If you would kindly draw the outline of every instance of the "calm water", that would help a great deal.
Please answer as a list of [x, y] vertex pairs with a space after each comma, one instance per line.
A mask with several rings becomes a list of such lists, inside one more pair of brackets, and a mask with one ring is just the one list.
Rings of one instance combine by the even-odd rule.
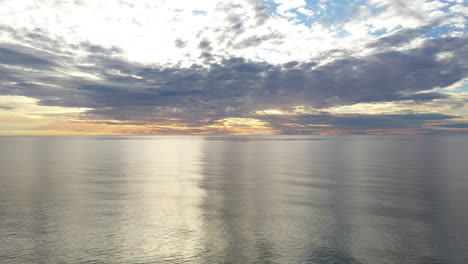
[[0, 137], [0, 263], [335, 263], [420, 263], [425, 264], [468, 263], [468, 136], [267, 136], [263, 137]]

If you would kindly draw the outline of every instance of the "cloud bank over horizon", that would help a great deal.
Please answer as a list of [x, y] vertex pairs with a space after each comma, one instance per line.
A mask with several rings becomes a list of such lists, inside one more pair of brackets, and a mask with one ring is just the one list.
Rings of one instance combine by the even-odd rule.
[[209, 1], [101, 1], [71, 0], [13, 1], [5, 0], [1, 2], [0, 33], [0, 134], [427, 134], [468, 132], [468, 41], [466, 23], [468, 8], [465, 2], [457, 0], [435, 1], [366, 0], [346, 1], [279, 0]]

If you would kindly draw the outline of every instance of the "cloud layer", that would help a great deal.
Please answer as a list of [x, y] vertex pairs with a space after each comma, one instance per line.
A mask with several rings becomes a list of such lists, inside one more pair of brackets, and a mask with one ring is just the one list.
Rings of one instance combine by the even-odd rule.
[[[60, 122], [68, 129], [84, 133], [80, 126], [97, 125], [88, 129], [97, 133], [104, 124], [105, 132], [126, 133], [232, 133], [236, 134], [267, 133], [449, 133], [466, 131], [466, 120], [468, 112], [465, 80], [468, 76], [468, 39], [461, 25], [466, 24], [463, 6], [455, 1], [421, 1], [423, 8], [412, 8], [402, 1], [367, 1], [359, 6], [336, 6], [304, 1], [266, 3], [262, 1], [218, 2], [213, 1], [191, 7], [178, 8], [176, 1], [158, 7], [171, 12], [162, 25], [144, 24], [155, 20], [150, 15], [159, 10], [154, 6], [137, 5], [122, 6], [123, 2], [103, 1], [113, 13], [102, 14], [102, 6], [85, 1], [44, 1], [35, 8], [9, 15], [4, 21], [28, 17], [21, 27], [4, 22], [0, 29], [0, 96], [33, 98], [36, 106], [79, 109], [63, 115], [43, 114], [41, 118], [58, 120], [53, 129], [60, 130]], [[68, 32], [52, 32], [52, 28], [37, 28], [31, 16], [53, 7], [58, 18], [68, 26]], [[83, 18], [64, 18], [71, 11], [85, 12], [94, 11], [96, 26], [104, 29], [75, 32], [86, 23]], [[371, 109], [354, 113], [348, 109], [371, 105], [375, 106], [398, 103], [398, 110], [374, 114]], [[117, 32], [97, 39], [97, 31], [127, 25], [130, 29], [120, 28], [128, 39], [110, 43], [121, 38]], [[159, 32], [160, 26], [175, 27], [196, 21], [200, 25], [185, 32]], [[0, 112], [14, 113], [15, 104], [0, 102]], [[131, 29], [139, 23], [141, 36], [135, 36]], [[121, 20], [109, 25], [109, 19], [120, 15]], [[154, 58], [165, 52], [175, 55], [171, 57]], [[145, 31], [152, 28], [158, 32], [158, 36]], [[128, 14], [124, 10], [135, 16], [130, 24]], [[340, 112], [339, 108], [347, 107], [349, 112]], [[387, 20], [389, 27], [378, 26]], [[47, 124], [36, 129], [51, 129]], [[435, 103], [442, 110], [434, 112]], [[132, 42], [139, 50], [130, 48]]]

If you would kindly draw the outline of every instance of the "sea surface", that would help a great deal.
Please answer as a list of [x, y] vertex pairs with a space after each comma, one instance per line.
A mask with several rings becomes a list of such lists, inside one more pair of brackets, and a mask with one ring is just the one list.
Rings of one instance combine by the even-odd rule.
[[13, 137], [0, 137], [0, 263], [242, 263], [383, 264], [387, 263], [460, 264], [468, 263], [468, 136], [191, 136]]

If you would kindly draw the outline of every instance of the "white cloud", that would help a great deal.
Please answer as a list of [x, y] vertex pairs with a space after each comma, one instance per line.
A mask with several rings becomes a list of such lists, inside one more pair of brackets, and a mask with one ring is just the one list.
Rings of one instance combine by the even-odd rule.
[[465, 6], [458, 4], [459, 5], [455, 5], [451, 7], [450, 8], [450, 9], [452, 12], [461, 13], [466, 16], [467, 14], [468, 16], [468, 7], [466, 6]]
[[280, 5], [277, 8], [277, 12], [283, 15], [287, 13], [289, 11], [297, 8], [304, 7], [306, 4], [307, 3], [303, 0], [275, 0], [276, 3]]
[[[67, 43], [73, 44], [87, 42], [107, 47], [114, 46], [121, 48], [130, 59], [147, 63], [190, 65], [195, 62], [201, 63], [199, 43], [205, 38], [212, 47], [211, 53], [214, 59], [230, 56], [240, 56], [255, 60], [266, 60], [272, 63], [281, 63], [293, 60], [306, 60], [317, 58], [331, 50], [345, 50], [359, 54], [365, 46], [376, 38], [371, 33], [381, 29], [386, 29], [390, 32], [398, 28], [414, 28], [427, 24], [444, 15], [440, 9], [448, 4], [440, 1], [369, 0], [372, 5], [386, 8], [386, 10], [376, 15], [371, 12], [365, 12], [342, 25], [326, 25], [317, 20], [310, 26], [303, 25], [300, 20], [294, 19], [298, 13], [310, 16], [315, 13], [306, 8], [306, 0], [273, 0], [278, 4], [277, 11], [281, 16], [273, 16], [264, 23], [256, 21], [257, 12], [255, 8], [264, 1], [240, 0], [201, 0], [197, 1], [179, 0], [152, 1], [148, 0], [131, 1], [103, 0], [99, 1], [85, 0], [43, 0], [39, 1], [27, 0], [5, 0], [0, 7], [0, 24], [30, 31], [38, 29], [48, 33], [52, 38], [60, 38]], [[452, 16], [452, 23], [460, 29], [465, 25], [462, 16]], [[466, 13], [466, 6], [454, 5], [449, 9], [455, 13]], [[253, 45], [245, 45], [240, 48], [237, 44], [250, 38], [259, 40]], [[4, 41], [15, 42], [12, 36], [0, 36]], [[177, 40], [183, 41], [184, 45], [179, 47], [175, 44]], [[320, 3], [323, 12], [327, 12], [325, 3]], [[274, 35], [278, 38], [261, 38]], [[341, 34], [344, 28], [347, 34]], [[236, 26], [233, 21], [239, 21]]]
[[313, 16], [315, 13], [311, 10], [307, 9], [303, 7], [301, 7], [297, 9], [298, 12], [307, 16], [308, 17]]

